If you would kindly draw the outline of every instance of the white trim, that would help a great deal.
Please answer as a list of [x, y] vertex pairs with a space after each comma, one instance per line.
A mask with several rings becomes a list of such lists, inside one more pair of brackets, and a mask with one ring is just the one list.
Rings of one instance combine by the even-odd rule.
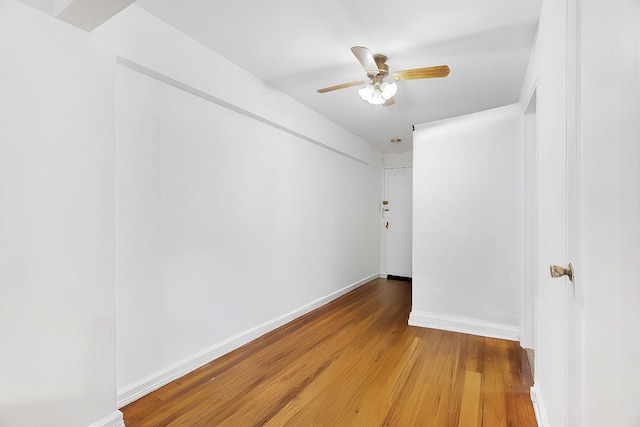
[[326, 304], [351, 291], [379, 277], [379, 274], [374, 274], [343, 288], [300, 307], [284, 315], [266, 322], [211, 346], [184, 359], [166, 367], [138, 381], [118, 389], [117, 401], [120, 408], [210, 362], [287, 323], [309, 312]]
[[544, 404], [542, 398], [541, 394], [536, 386], [531, 386], [530, 393], [536, 419], [539, 427], [550, 427], [550, 425]]
[[[579, 267], [581, 263], [581, 233], [582, 225], [581, 206], [581, 155], [582, 133], [582, 33], [582, 13], [580, 0], [568, 0], [566, 4], [566, 50], [567, 62], [566, 139], [567, 152], [566, 171], [567, 210], [565, 218], [566, 224], [566, 259]], [[580, 302], [584, 297], [579, 272], [574, 282], [565, 285], [566, 295], [566, 354], [565, 352], [567, 427], [583, 426], [583, 379], [584, 351], [582, 351], [582, 306]]]
[[382, 273], [380, 273], [379, 277], [383, 279], [387, 279], [388, 276], [386, 272]]
[[519, 331], [516, 326], [493, 323], [482, 320], [452, 315], [428, 312], [412, 311], [409, 318], [409, 325], [451, 331], [493, 338], [497, 338], [514, 341], [519, 341]]
[[382, 168], [385, 170], [389, 170], [406, 169], [413, 169], [413, 166], [394, 166], [386, 167], [386, 166]]
[[89, 427], [125, 427], [122, 411], [117, 410], [112, 413], [101, 419], [91, 424]]

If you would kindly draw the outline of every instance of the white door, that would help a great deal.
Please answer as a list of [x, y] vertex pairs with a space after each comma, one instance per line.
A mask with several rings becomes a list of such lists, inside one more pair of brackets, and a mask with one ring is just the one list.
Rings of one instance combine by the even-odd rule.
[[[542, 418], [541, 425], [574, 427], [580, 425], [579, 415], [580, 369], [577, 349], [579, 336], [575, 292], [580, 279], [578, 270], [572, 282], [567, 275], [553, 278], [550, 269], [554, 265], [564, 268], [577, 261], [577, 212], [578, 200], [576, 168], [577, 164], [577, 127], [576, 92], [577, 88], [576, 69], [575, 21], [577, 14], [571, 8], [570, 0], [560, 6], [566, 13], [566, 50], [558, 49], [558, 61], [541, 77], [538, 92], [537, 189], [538, 193], [537, 226], [537, 259], [536, 274], [537, 278], [536, 321], [536, 349], [534, 386], [537, 415]], [[567, 65], [565, 70], [557, 64]]]
[[412, 278], [412, 168], [396, 168], [394, 169], [385, 169], [385, 187], [384, 222], [385, 227], [383, 231], [386, 235], [386, 271], [388, 275]]

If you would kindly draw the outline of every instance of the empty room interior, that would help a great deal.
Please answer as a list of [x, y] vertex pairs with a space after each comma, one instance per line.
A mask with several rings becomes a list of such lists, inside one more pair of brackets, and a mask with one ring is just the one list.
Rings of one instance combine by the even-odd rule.
[[0, 427], [275, 426], [639, 427], [640, 417], [636, 386], [640, 381], [640, 61], [640, 3], [636, 0], [328, 1], [109, 0], [0, 0]]

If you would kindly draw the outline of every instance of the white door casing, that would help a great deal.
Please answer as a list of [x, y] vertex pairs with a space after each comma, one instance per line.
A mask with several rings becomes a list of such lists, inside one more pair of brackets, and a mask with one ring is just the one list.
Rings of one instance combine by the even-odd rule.
[[524, 264], [524, 284], [521, 319], [520, 343], [523, 348], [535, 350], [535, 309], [537, 274], [536, 252], [537, 244], [537, 192], [536, 188], [537, 172], [537, 116], [536, 112], [537, 106], [537, 96], [535, 88], [525, 111], [524, 128], [524, 151], [525, 155], [524, 162], [524, 169], [525, 173], [524, 180], [524, 224], [525, 232], [524, 241], [525, 245], [524, 252], [525, 257]]

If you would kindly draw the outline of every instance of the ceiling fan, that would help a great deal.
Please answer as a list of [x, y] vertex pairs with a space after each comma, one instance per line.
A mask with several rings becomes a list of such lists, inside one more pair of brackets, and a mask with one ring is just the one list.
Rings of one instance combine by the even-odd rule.
[[[389, 68], [386, 62], [387, 58], [385, 55], [377, 54], [373, 55], [368, 48], [360, 46], [355, 46], [350, 49], [354, 55], [363, 67], [370, 81], [364, 88], [359, 89], [358, 93], [362, 99], [374, 105], [390, 106], [395, 102], [393, 98], [397, 91], [397, 86], [395, 82], [389, 83], [383, 80], [389, 75]], [[429, 78], [441, 78], [445, 77], [449, 74], [450, 70], [447, 65], [438, 66], [397, 71], [392, 74], [392, 78], [397, 81], [402, 80], [424, 79]], [[355, 81], [316, 90], [319, 93], [324, 93], [332, 91], [365, 84], [367, 81]]]

